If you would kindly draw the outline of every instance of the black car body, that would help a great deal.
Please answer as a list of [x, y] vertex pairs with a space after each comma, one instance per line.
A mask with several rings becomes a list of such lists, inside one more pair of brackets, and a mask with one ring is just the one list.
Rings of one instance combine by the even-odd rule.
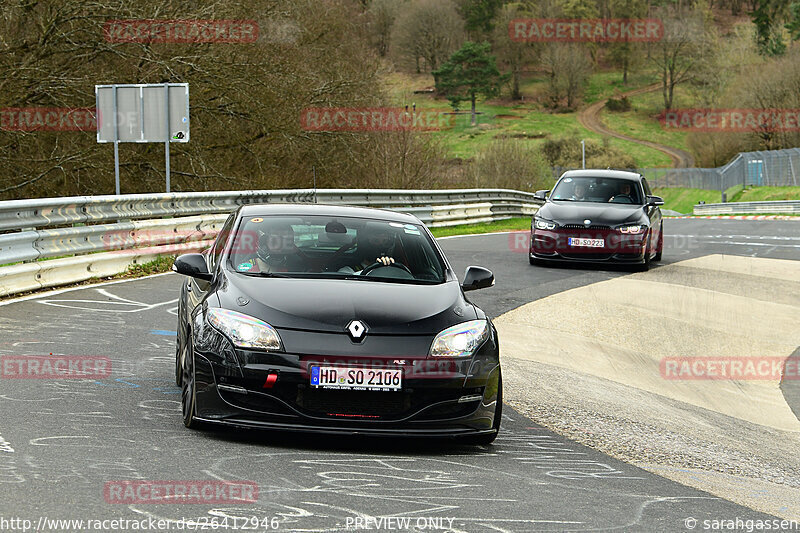
[[[502, 389], [497, 332], [485, 313], [466, 299], [464, 291], [493, 285], [493, 273], [479, 267], [469, 267], [462, 286], [434, 238], [417, 217], [383, 210], [336, 206], [244, 205], [229, 217], [210, 251], [178, 257], [172, 269], [188, 276], [179, 296], [176, 380], [182, 387], [184, 422], [188, 427], [210, 424], [358, 434], [461, 437], [479, 443], [492, 442], [500, 427]], [[298, 253], [312, 265], [307, 272], [254, 272], [256, 262], [265, 270], [270, 258], [249, 260], [246, 242], [266, 241], [260, 225], [277, 222], [291, 225], [291, 253]], [[368, 235], [370, 225], [391, 229], [393, 253], [401, 265], [372, 265], [358, 272], [357, 253], [369, 246], [359, 235]]]
[[529, 258], [531, 264], [547, 261], [611, 262], [637, 264], [646, 270], [652, 260], [660, 260], [663, 246], [662, 217], [660, 207], [664, 200], [652, 194], [646, 179], [637, 173], [611, 170], [576, 170], [566, 172], [560, 177], [549, 196], [546, 191], [537, 191], [537, 197], [545, 202], [532, 219]]

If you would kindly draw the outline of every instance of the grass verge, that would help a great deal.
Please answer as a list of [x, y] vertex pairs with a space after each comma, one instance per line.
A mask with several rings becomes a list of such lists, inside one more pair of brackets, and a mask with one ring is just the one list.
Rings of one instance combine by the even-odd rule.
[[485, 233], [508, 231], [514, 231], [530, 229], [531, 221], [531, 217], [517, 217], [486, 223], [472, 224], [444, 227], [430, 228], [432, 233], [436, 237]]

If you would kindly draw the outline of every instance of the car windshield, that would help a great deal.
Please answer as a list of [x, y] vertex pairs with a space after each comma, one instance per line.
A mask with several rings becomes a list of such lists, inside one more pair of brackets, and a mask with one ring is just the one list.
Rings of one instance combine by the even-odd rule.
[[267, 277], [337, 278], [364, 281], [385, 281], [415, 283], [440, 283], [444, 281], [444, 264], [430, 237], [421, 225], [351, 217], [307, 216], [247, 216], [242, 218], [234, 236], [227, 263], [229, 269], [245, 275]]
[[644, 203], [638, 183], [634, 180], [621, 178], [595, 177], [582, 176], [578, 177], [564, 177], [558, 183], [549, 197], [553, 200], [559, 200], [581, 202], [634, 204], [640, 205]]

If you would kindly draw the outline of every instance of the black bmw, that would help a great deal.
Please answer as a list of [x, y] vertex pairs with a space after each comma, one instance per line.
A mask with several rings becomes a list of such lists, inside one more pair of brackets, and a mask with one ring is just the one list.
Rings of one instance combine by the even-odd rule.
[[187, 427], [211, 424], [353, 434], [459, 437], [474, 443], [490, 443], [499, 431], [502, 406], [502, 383], [497, 332], [486, 314], [465, 297], [464, 291], [493, 286], [493, 273], [480, 267], [468, 267], [462, 285], [429, 230], [415, 216], [374, 209], [317, 205], [252, 205], [241, 207], [227, 219], [214, 245], [204, 253], [178, 256], [172, 270], [187, 276], [179, 299], [176, 380], [182, 388], [183, 420]]
[[554, 260], [563, 261], [608, 262], [637, 264], [646, 271], [652, 260], [661, 261], [663, 244], [663, 227], [660, 207], [665, 202], [659, 197], [653, 195], [645, 178], [638, 173], [610, 170], [577, 170], [566, 172], [560, 177], [549, 196], [546, 191], [537, 191], [536, 196], [545, 202], [532, 219], [529, 258], [531, 264]]

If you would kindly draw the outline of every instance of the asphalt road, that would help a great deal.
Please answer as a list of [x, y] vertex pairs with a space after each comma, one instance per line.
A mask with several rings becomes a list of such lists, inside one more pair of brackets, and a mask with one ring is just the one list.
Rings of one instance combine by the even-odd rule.
[[[765, 515], [651, 474], [554, 434], [507, 408], [500, 436], [492, 447], [469, 447], [440, 442], [293, 436], [262, 432], [186, 430], [180, 421], [179, 392], [173, 377], [175, 316], [180, 276], [169, 275], [70, 291], [0, 306], [0, 355], [102, 355], [112, 359], [112, 376], [102, 380], [0, 379], [0, 530], [12, 530], [14, 518], [31, 520], [35, 529], [41, 519], [191, 519], [195, 525], [237, 516], [240, 531], [245, 518], [267, 519], [266, 527], [246, 525], [252, 531], [349, 531], [358, 523], [376, 530], [375, 517], [410, 517], [410, 524], [401, 530], [500, 531], [568, 530], [687, 531], [686, 521], [724, 519], [771, 519]], [[469, 263], [493, 268], [498, 281], [494, 288], [472, 293], [474, 301], [494, 316], [535, 299], [581, 285], [628, 274], [625, 269], [530, 267], [525, 254], [515, 249], [515, 235], [505, 234], [444, 239], [442, 244], [460, 274]], [[666, 263], [712, 252], [800, 259], [800, 222], [769, 221], [667, 220], [664, 258]], [[103, 494], [107, 483], [122, 480], [246, 480], [258, 485], [257, 503], [181, 504], [141, 504], [109, 503]], [[77, 525], [45, 526], [42, 531], [76, 531]]]

